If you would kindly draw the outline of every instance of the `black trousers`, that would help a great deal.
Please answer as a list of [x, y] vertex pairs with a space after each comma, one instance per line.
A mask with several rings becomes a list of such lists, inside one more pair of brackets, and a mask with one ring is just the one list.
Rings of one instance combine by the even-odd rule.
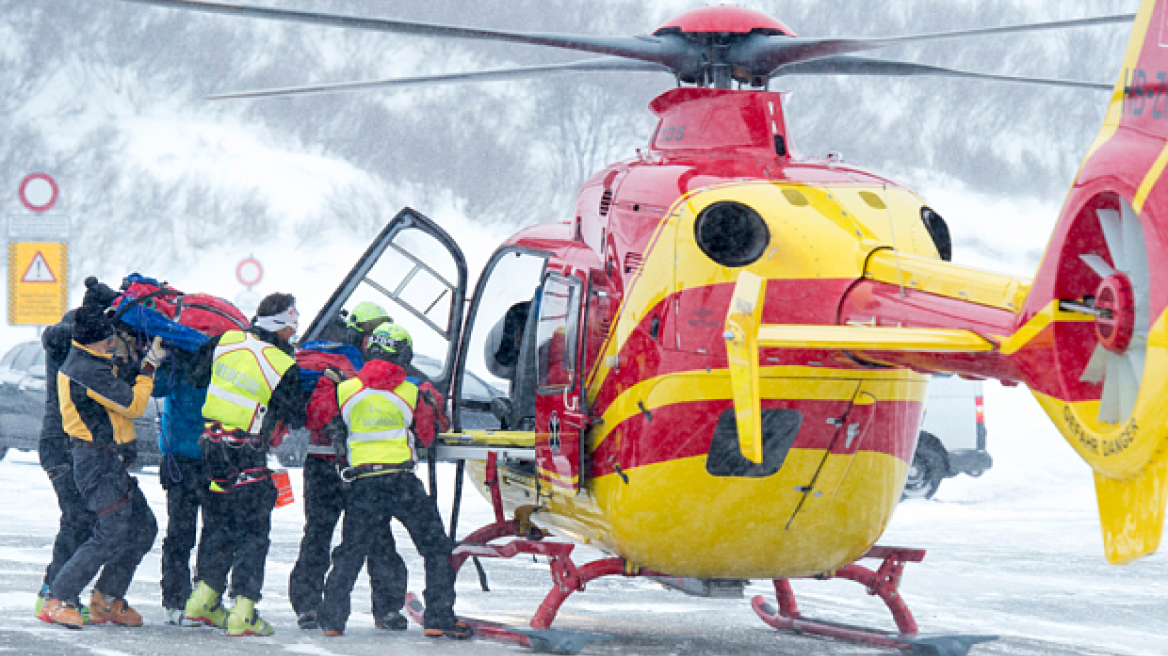
[[[294, 610], [298, 615], [311, 610], [317, 610], [321, 604], [326, 574], [329, 570], [331, 541], [336, 526], [345, 508], [346, 487], [340, 478], [333, 462], [308, 455], [304, 465], [304, 491], [305, 527], [297, 561], [291, 572], [289, 583], [289, 597]], [[389, 522], [371, 528], [375, 533], [373, 544], [367, 556], [366, 565], [370, 581], [372, 610], [375, 618], [403, 609], [408, 582], [408, 573], [404, 562], [398, 553]]]
[[[52, 560], [46, 569], [43, 584], [50, 585], [60, 570], [82, 544], [90, 538], [97, 519], [96, 515], [88, 510], [74, 480], [71, 464], [57, 466], [47, 473], [56, 495], [61, 513], [58, 532], [54, 541]], [[76, 600], [65, 600], [71, 603]]]
[[[192, 579], [190, 565], [190, 552], [195, 547], [199, 512], [206, 504], [206, 498], [210, 495], [202, 461], [180, 456], [167, 456], [160, 467], [159, 480], [166, 492], [168, 520], [166, 532], [162, 543], [161, 572], [162, 606], [169, 609], [183, 609], [192, 590]], [[197, 556], [196, 563], [205, 559], [201, 556]]]
[[225, 493], [208, 492], [204, 508], [204, 529], [198, 554], [197, 571], [202, 581], [221, 594], [226, 591], [229, 573], [231, 577], [231, 595], [259, 601], [264, 580], [265, 562], [270, 546], [271, 516], [278, 492], [269, 478], [239, 486]]
[[425, 622], [427, 626], [445, 625], [454, 622], [453, 606], [455, 601], [454, 580], [455, 574], [450, 562], [453, 544], [446, 533], [436, 505], [427, 493], [418, 477], [411, 472], [401, 472], [358, 479], [351, 484], [345, 510], [342, 532], [342, 543], [333, 551], [331, 568], [327, 580], [319, 616], [321, 626], [326, 629], [343, 630], [350, 613], [350, 594], [363, 562], [375, 545], [376, 531], [388, 525], [391, 519], [396, 518], [405, 526], [425, 563], [426, 578], [425, 599]]
[[120, 458], [110, 451], [74, 445], [73, 452], [73, 478], [88, 510], [97, 516], [92, 535], [80, 546], [59, 571], [50, 585], [52, 597], [65, 601], [76, 599], [101, 568], [103, 574], [94, 587], [108, 597], [123, 598], [139, 564], [152, 547], [157, 533], [156, 519], [134, 478], [129, 476]]

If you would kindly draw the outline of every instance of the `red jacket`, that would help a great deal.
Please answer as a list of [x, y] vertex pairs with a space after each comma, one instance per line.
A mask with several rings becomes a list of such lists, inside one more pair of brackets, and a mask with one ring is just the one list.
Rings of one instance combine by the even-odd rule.
[[[311, 395], [307, 406], [305, 427], [310, 431], [308, 455], [318, 457], [330, 461], [335, 461], [335, 453], [333, 445], [324, 428], [331, 419], [337, 415], [338, 411], [336, 400], [336, 385], [326, 376], [321, 376]], [[347, 379], [357, 376], [357, 371], [347, 357], [341, 355], [323, 353], [316, 351], [303, 351], [297, 353], [297, 361], [302, 369], [324, 370], [331, 366], [341, 370]]]
[[[323, 375], [309, 400], [306, 425], [311, 434], [309, 454], [331, 460], [335, 460], [332, 442], [323, 428], [341, 412], [337, 403], [336, 385]], [[448, 421], [443, 413], [444, 399], [428, 382], [419, 387], [418, 403], [415, 409], [413, 429], [416, 438], [424, 446], [429, 446], [433, 441], [437, 431], [448, 430]], [[370, 389], [393, 391], [406, 380], [406, 372], [402, 367], [384, 360], [371, 360], [355, 375]], [[345, 377], [350, 377], [351, 366]]]

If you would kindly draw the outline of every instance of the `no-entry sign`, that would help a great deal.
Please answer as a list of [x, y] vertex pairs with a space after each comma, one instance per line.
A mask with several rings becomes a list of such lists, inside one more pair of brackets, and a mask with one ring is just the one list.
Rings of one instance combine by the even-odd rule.
[[44, 212], [50, 209], [56, 204], [59, 194], [59, 189], [54, 179], [45, 173], [34, 173], [25, 177], [19, 185], [18, 193], [21, 203], [28, 209], [34, 212]]
[[252, 257], [247, 257], [238, 264], [236, 273], [238, 281], [244, 286], [249, 288], [253, 287], [261, 282], [263, 275], [263, 268], [259, 261]]

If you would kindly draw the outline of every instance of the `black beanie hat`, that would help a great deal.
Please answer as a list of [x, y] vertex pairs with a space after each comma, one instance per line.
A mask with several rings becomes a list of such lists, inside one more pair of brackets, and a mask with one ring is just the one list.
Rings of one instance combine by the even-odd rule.
[[117, 297], [118, 293], [105, 284], [98, 281], [97, 277], [91, 276], [84, 281], [86, 290], [83, 300], [83, 305], [94, 305], [104, 309], [110, 306], [113, 301]]
[[113, 322], [105, 315], [105, 308], [96, 305], [86, 304], [76, 310], [73, 321], [73, 340], [80, 344], [87, 345], [103, 341], [114, 334]]

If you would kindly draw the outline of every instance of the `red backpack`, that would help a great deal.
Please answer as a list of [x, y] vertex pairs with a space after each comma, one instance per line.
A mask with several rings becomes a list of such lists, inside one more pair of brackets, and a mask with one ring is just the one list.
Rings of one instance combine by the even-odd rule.
[[209, 337], [220, 335], [230, 330], [247, 330], [251, 327], [248, 318], [231, 303], [221, 298], [207, 294], [185, 294], [178, 298], [174, 318], [181, 325], [195, 329]]

